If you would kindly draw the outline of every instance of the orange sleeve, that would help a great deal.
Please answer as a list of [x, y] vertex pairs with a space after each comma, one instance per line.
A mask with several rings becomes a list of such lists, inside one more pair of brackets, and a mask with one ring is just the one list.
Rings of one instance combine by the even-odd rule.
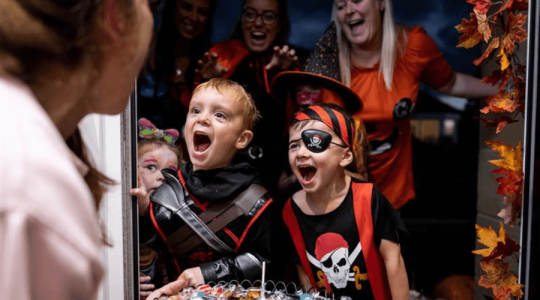
[[423, 28], [419, 26], [415, 26], [409, 31], [408, 49], [412, 55], [411, 56], [411, 62], [417, 64], [421, 69], [420, 80], [435, 89], [439, 89], [449, 83], [453, 79], [455, 75], [453, 70], [444, 58], [435, 42], [431, 39]]

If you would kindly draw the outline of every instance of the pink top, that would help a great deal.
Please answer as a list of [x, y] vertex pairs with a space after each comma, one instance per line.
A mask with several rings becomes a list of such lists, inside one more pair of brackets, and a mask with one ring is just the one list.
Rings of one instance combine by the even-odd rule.
[[62, 137], [49, 117], [26, 86], [13, 80], [0, 77], [0, 127], [3, 133], [0, 145], [0, 292], [2, 299], [52, 299], [57, 300], [88, 299], [96, 299], [103, 272], [101, 264], [101, 233], [98, 223], [97, 213], [89, 190], [82, 179], [87, 168], [67, 147]]

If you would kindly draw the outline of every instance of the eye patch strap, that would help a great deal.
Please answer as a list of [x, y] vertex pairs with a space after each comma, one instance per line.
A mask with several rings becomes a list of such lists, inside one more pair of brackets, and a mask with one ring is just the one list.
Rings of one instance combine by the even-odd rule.
[[299, 121], [310, 120], [316, 120], [322, 122], [332, 129], [342, 140], [346, 145], [350, 148], [352, 144], [354, 132], [354, 125], [345, 118], [342, 113], [330, 108], [314, 105], [316, 106], [311, 106], [295, 115], [295, 120]]

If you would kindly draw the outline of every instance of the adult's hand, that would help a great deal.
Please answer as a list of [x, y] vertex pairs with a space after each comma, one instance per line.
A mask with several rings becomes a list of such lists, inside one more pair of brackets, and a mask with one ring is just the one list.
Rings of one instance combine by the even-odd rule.
[[289, 68], [294, 62], [298, 60], [298, 58], [295, 53], [295, 50], [288, 47], [288, 45], [284, 45], [281, 49], [278, 45], [274, 47], [274, 54], [269, 64], [267, 64], [266, 69], [269, 70], [276, 68], [284, 70]]
[[198, 65], [195, 72], [200, 74], [202, 78], [206, 79], [215, 78], [219, 78], [223, 76], [228, 70], [228, 69], [224, 67], [217, 61], [217, 55], [214, 51], [213, 53], [205, 52], [202, 59], [198, 61]]

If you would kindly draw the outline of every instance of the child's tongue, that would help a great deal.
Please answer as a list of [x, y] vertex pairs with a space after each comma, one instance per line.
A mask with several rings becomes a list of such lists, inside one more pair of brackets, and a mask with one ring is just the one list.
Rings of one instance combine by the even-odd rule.
[[302, 168], [301, 171], [302, 178], [306, 181], [310, 181], [314, 176], [317, 170], [316, 168], [312, 167], [305, 167], [307, 168]]
[[194, 140], [195, 150], [198, 152], [203, 152], [208, 149], [211, 143], [210, 139], [205, 135], [195, 135]]

